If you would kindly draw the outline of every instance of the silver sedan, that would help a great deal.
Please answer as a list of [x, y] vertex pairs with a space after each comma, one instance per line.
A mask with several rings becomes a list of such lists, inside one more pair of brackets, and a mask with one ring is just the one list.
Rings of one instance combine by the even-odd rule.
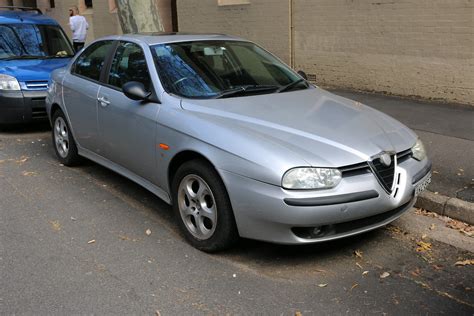
[[186, 239], [196, 248], [210, 252], [225, 249], [242, 237], [284, 244], [299, 244], [320, 242], [353, 235], [380, 227], [396, 219], [414, 204], [417, 196], [431, 180], [431, 164], [419, 139], [410, 129], [388, 116], [362, 104], [332, 94], [308, 83], [303, 72], [296, 73], [274, 56], [253, 43], [239, 38], [221, 35], [161, 34], [139, 34], [107, 37], [95, 41], [80, 52], [67, 67], [53, 72], [47, 99], [47, 109], [53, 128], [54, 147], [59, 161], [68, 166], [76, 164], [85, 157], [115, 171], [141, 185], [172, 205], [179, 225]]

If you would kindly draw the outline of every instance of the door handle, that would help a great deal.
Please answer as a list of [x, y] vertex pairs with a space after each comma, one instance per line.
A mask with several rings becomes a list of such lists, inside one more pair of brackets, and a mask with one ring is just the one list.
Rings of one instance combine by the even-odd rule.
[[109, 101], [103, 97], [98, 97], [97, 99], [99, 102], [101, 106], [105, 107], [109, 105], [110, 103], [110, 101]]

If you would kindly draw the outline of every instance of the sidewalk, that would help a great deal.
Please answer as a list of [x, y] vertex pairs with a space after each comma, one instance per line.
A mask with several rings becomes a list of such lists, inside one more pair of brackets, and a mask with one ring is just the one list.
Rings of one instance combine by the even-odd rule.
[[[423, 141], [428, 153], [433, 163], [433, 169], [432, 182], [428, 188], [433, 194], [427, 193], [420, 200], [426, 199], [430, 202], [442, 203], [443, 211], [449, 198], [455, 203], [459, 202], [472, 208], [474, 200], [474, 106], [467, 106], [450, 104], [434, 103], [388, 96], [349, 91], [333, 90], [331, 92], [363, 103], [390, 115], [403, 123], [415, 131]], [[472, 219], [474, 215], [474, 207], [467, 216]], [[458, 218], [465, 221], [467, 218]]]

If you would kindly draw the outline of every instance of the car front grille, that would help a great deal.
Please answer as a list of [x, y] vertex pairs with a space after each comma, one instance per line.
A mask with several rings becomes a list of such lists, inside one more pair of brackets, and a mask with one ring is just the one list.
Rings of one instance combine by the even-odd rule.
[[46, 90], [48, 87], [48, 81], [42, 80], [38, 80], [34, 81], [26, 81], [25, 83], [27, 90]]
[[380, 158], [376, 158], [372, 160], [371, 164], [375, 175], [386, 191], [391, 192], [392, 187], [393, 185], [395, 169], [395, 165], [396, 163], [394, 154], [390, 155], [391, 160], [391, 164], [388, 166], [386, 166], [382, 163]]

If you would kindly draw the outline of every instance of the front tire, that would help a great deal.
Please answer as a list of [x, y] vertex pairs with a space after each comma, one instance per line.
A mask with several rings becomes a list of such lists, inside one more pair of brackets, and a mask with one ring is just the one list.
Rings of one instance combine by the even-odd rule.
[[232, 246], [239, 238], [237, 229], [230, 201], [224, 185], [221, 179], [213, 167], [206, 162], [201, 160], [194, 160], [185, 163], [179, 167], [172, 181], [173, 209], [181, 230], [190, 244], [200, 250], [207, 252], [214, 252], [223, 250]]
[[81, 158], [78, 154], [76, 143], [70, 130], [69, 125], [66, 118], [64, 114], [60, 109], [54, 112], [52, 119], [53, 125], [52, 133], [53, 145], [57, 157], [59, 161], [63, 164], [67, 166], [71, 166], [76, 165], [81, 162]]

